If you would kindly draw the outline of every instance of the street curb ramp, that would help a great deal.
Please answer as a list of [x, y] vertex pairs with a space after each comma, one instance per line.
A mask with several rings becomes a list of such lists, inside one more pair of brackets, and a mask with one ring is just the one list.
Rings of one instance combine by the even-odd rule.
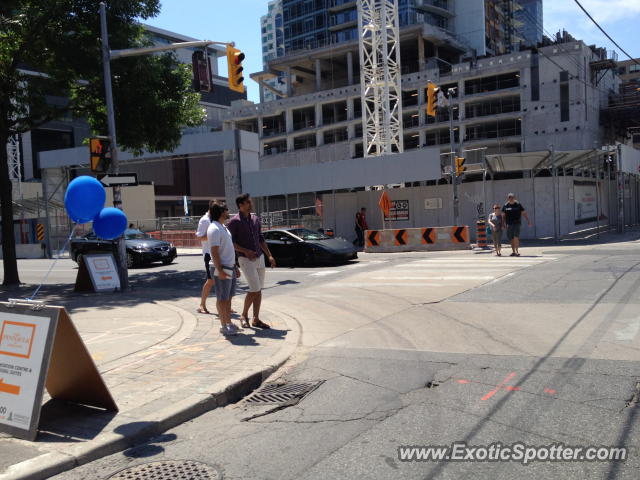
[[270, 376], [289, 360], [297, 347], [301, 333], [299, 328], [290, 320], [282, 316], [294, 338], [287, 336], [284, 340], [285, 344], [278, 354], [274, 356], [269, 365], [253, 372], [238, 374], [228, 379], [218, 382], [211, 386], [211, 393], [196, 394], [144, 418], [135, 419], [119, 433], [108, 432], [100, 434], [92, 442], [69, 447], [72, 453], [66, 454], [55, 452], [47, 453], [11, 466], [0, 476], [0, 480], [37, 480], [46, 479], [77, 467], [133, 447], [216, 408], [222, 407], [240, 400], [257, 388]]

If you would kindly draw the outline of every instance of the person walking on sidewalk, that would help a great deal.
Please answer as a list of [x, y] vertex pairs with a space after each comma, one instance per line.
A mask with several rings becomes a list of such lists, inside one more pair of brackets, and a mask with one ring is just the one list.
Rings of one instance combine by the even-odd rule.
[[497, 256], [501, 256], [501, 240], [504, 223], [503, 215], [501, 211], [501, 207], [497, 203], [493, 207], [493, 212], [489, 214], [488, 221], [491, 228], [493, 241], [495, 250]]
[[[206, 280], [202, 288], [200, 305], [196, 311], [199, 313], [209, 314], [206, 304], [207, 299], [214, 284], [214, 282], [211, 276], [209, 265], [211, 258], [208, 243], [207, 235], [208, 229], [211, 224], [209, 210], [200, 218], [195, 235], [197, 239], [201, 241], [203, 258], [206, 272]], [[209, 203], [209, 209], [216, 203], [212, 199]]]
[[364, 247], [364, 234], [368, 227], [366, 220], [366, 208], [362, 207], [360, 211], [356, 213], [355, 218], [355, 229], [357, 237], [353, 243], [361, 248]]
[[520, 256], [519, 250], [520, 238], [521, 217], [524, 216], [530, 228], [532, 225], [527, 213], [524, 208], [516, 199], [514, 193], [509, 193], [507, 197], [507, 201], [502, 208], [502, 211], [505, 215], [505, 220], [507, 233], [507, 237], [510, 242], [512, 250], [511, 256]]
[[231, 304], [232, 298], [235, 294], [236, 280], [239, 276], [239, 272], [235, 264], [235, 251], [231, 234], [224, 224], [229, 217], [228, 208], [215, 202], [210, 208], [209, 213], [211, 223], [207, 230], [208, 245], [211, 259], [210, 264], [211, 275], [215, 284], [216, 296], [216, 306], [221, 325], [220, 331], [224, 336], [236, 335], [238, 331], [237, 327], [231, 322]]
[[241, 317], [242, 327], [249, 328], [248, 316], [250, 307], [253, 306], [253, 318], [251, 326], [266, 329], [271, 327], [267, 324], [261, 321], [259, 316], [262, 297], [262, 290], [264, 286], [265, 268], [265, 255], [272, 268], [277, 265], [261, 232], [261, 223], [258, 216], [252, 214], [253, 205], [250, 195], [245, 193], [235, 198], [239, 213], [230, 219], [228, 225], [238, 257], [240, 268], [249, 286], [249, 291], [245, 297], [244, 306]]

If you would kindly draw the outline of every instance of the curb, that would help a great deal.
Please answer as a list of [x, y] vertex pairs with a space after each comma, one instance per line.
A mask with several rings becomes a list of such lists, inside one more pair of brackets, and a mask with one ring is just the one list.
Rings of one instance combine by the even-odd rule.
[[292, 335], [285, 337], [285, 344], [273, 358], [269, 365], [252, 372], [238, 374], [228, 379], [212, 384], [210, 393], [195, 394], [179, 402], [141, 419], [131, 419], [132, 423], [123, 434], [110, 432], [98, 435], [91, 443], [69, 448], [70, 454], [50, 452], [11, 466], [0, 476], [0, 480], [38, 480], [45, 479], [126, 449], [159, 435], [166, 431], [216, 408], [225, 406], [238, 401], [257, 388], [290, 358], [298, 346], [302, 331], [295, 323], [284, 315], [277, 314], [285, 322]]

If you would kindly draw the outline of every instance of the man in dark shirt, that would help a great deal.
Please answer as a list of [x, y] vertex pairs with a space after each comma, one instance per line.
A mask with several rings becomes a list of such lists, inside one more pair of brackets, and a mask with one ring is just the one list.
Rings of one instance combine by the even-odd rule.
[[236, 198], [236, 204], [240, 213], [231, 218], [227, 226], [232, 236], [234, 247], [237, 253], [239, 265], [243, 275], [249, 285], [249, 291], [245, 297], [244, 306], [241, 318], [242, 327], [249, 328], [249, 309], [253, 304], [253, 317], [252, 326], [265, 329], [271, 328], [267, 324], [261, 321], [259, 317], [262, 296], [261, 291], [264, 286], [265, 268], [265, 257], [266, 255], [271, 267], [275, 267], [276, 263], [261, 232], [261, 223], [259, 217], [251, 213], [253, 205], [249, 194], [242, 194]]
[[507, 201], [502, 208], [502, 212], [505, 214], [505, 222], [507, 226], [507, 237], [511, 243], [512, 253], [510, 256], [520, 256], [519, 249], [519, 242], [521, 221], [521, 217], [524, 216], [530, 228], [532, 225], [527, 213], [522, 205], [515, 199], [515, 195], [512, 193], [508, 193]]

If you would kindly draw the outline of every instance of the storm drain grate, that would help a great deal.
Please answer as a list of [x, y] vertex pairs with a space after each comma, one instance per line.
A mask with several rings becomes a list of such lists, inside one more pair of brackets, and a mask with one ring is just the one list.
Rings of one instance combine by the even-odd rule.
[[203, 463], [192, 461], [158, 461], [139, 465], [125, 469], [109, 477], [109, 480], [218, 480], [222, 479], [221, 473], [214, 467]]
[[247, 399], [247, 403], [254, 404], [280, 404], [301, 399], [320, 386], [324, 381], [309, 383], [295, 383], [291, 384], [283, 383], [277, 383], [267, 384], [252, 395]]

